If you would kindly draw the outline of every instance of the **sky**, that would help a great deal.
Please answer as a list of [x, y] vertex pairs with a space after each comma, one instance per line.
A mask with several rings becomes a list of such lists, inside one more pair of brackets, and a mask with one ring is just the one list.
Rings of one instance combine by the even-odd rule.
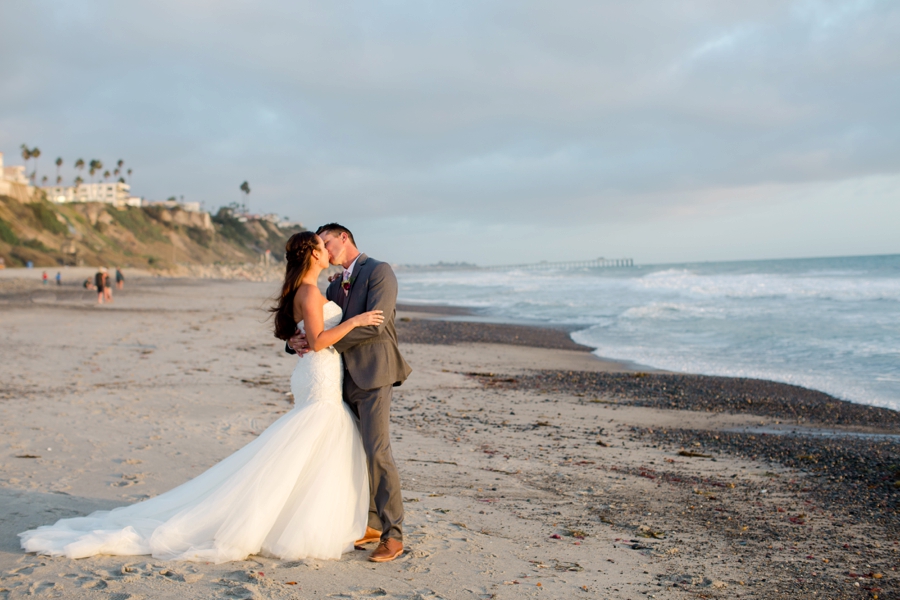
[[[41, 148], [38, 173], [56, 178], [55, 157], [65, 160], [60, 174], [71, 184], [76, 158], [132, 167], [132, 193], [153, 200], [182, 196], [210, 210], [245, 199], [253, 212], [282, 214], [311, 228], [335, 220], [352, 229], [363, 252], [394, 263], [473, 262], [483, 265], [625, 256], [643, 263], [900, 253], [900, 3], [893, 0], [724, 2], [717, 0], [428, 1], [31, 0], [0, 3], [0, 147], [7, 165], [21, 164], [20, 144]], [[252, 189], [246, 200], [238, 188], [245, 179]]]

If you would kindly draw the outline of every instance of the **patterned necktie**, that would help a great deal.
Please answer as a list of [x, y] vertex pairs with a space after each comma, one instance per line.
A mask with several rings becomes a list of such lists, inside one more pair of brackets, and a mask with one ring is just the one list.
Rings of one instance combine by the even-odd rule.
[[346, 313], [348, 303], [349, 299], [349, 291], [350, 287], [349, 282], [349, 272], [346, 270], [344, 270], [342, 279], [341, 286], [343, 293], [340, 304], [343, 311]]

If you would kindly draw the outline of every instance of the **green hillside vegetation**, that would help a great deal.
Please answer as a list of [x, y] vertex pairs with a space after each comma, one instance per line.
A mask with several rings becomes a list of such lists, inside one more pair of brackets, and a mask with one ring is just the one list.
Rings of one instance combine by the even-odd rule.
[[61, 265], [115, 266], [167, 270], [178, 264], [240, 264], [259, 261], [261, 254], [270, 249], [274, 260], [280, 260], [287, 238], [302, 228], [282, 229], [267, 221], [240, 222], [229, 208], [223, 208], [211, 219], [204, 213], [195, 213], [162, 207], [120, 208], [98, 203], [77, 203], [58, 205], [46, 201], [24, 204], [6, 196], [0, 196], [0, 255], [9, 267], [24, 266], [29, 260], [37, 267], [53, 267]]

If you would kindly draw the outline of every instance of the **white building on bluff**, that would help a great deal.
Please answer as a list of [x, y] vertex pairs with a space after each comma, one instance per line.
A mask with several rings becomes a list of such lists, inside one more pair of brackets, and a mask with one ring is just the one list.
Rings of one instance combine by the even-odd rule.
[[3, 157], [3, 153], [0, 151], [0, 195], [11, 197], [21, 202], [30, 202], [34, 191], [30, 185], [26, 175], [24, 166], [4, 166]]
[[18, 183], [24, 185], [28, 185], [29, 181], [25, 173], [25, 166], [4, 166], [3, 153], [0, 151], [0, 176], [1, 174], [0, 180], [8, 182]]
[[181, 202], [173, 200], [165, 200], [163, 201], [145, 201], [143, 206], [156, 206], [168, 209], [180, 209], [189, 212], [202, 212], [200, 202]]
[[130, 185], [119, 182], [113, 183], [96, 183], [82, 184], [78, 186], [52, 186], [41, 188], [46, 192], [48, 200], [59, 204], [75, 202], [83, 203], [92, 202], [111, 204], [115, 206], [141, 206], [140, 198], [130, 197]]

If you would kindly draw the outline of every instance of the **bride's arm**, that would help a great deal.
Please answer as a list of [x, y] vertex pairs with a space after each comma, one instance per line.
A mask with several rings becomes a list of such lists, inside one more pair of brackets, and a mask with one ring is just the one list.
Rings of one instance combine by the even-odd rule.
[[365, 326], [378, 326], [385, 320], [380, 310], [375, 310], [360, 314], [347, 320], [333, 328], [325, 330], [323, 310], [324, 304], [321, 294], [308, 293], [299, 298], [299, 302], [309, 348], [312, 351], [319, 351], [333, 345], [355, 328]]
[[[398, 291], [397, 279], [388, 263], [381, 263], [375, 267], [368, 278], [367, 301], [367, 308], [371, 310], [377, 309], [383, 311], [392, 319], [395, 309]], [[383, 334], [385, 327], [383, 322], [373, 327], [367, 327], [355, 329], [348, 335], [335, 345], [335, 349], [343, 353], [367, 340]]]

